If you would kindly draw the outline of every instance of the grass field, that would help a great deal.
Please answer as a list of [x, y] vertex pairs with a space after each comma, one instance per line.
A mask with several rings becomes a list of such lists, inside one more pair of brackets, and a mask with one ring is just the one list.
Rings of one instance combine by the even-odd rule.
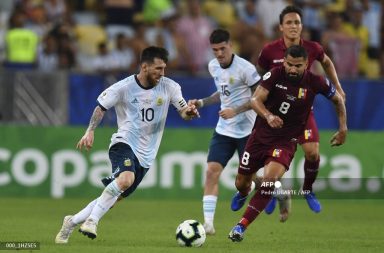
[[[267, 253], [272, 252], [306, 252], [362, 252], [367, 253], [384, 252], [384, 200], [322, 200], [323, 210], [320, 214], [315, 214], [310, 211], [303, 200], [294, 200], [293, 205], [292, 215], [286, 223], [282, 224], [278, 222], [278, 212], [270, 216], [263, 214], [251, 225], [246, 233], [244, 241], [240, 243], [234, 243], [227, 239], [227, 235], [232, 227], [239, 219], [244, 209], [236, 213], [229, 210], [229, 201], [219, 201], [215, 220], [217, 235], [208, 237], [202, 248], [182, 248], [176, 245], [175, 237], [175, 229], [180, 222], [186, 219], [195, 219], [202, 220], [201, 201], [186, 201], [168, 200], [154, 201], [133, 199], [124, 201], [107, 213], [99, 224], [98, 239], [90, 240], [76, 231], [72, 235], [67, 245], [54, 245], [54, 238], [61, 226], [63, 215], [74, 213], [88, 203], [89, 199], [68, 199], [58, 200], [46, 199], [0, 198], [0, 242], [13, 241], [39, 241], [41, 246], [40, 252], [100, 253], [117, 252], [147, 253], [152, 252], [202, 252], [206, 253], [239, 252]], [[16, 252], [14, 251], [0, 250], [0, 252]]]

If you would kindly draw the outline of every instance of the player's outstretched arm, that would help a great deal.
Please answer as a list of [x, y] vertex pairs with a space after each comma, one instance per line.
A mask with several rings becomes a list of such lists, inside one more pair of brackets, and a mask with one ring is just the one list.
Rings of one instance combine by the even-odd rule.
[[96, 106], [93, 113], [88, 127], [85, 133], [82, 138], [78, 142], [76, 147], [81, 150], [82, 150], [83, 146], [88, 152], [91, 149], [94, 141], [94, 131], [96, 128], [100, 123], [105, 113], [106, 112], [100, 108], [102, 107]]
[[252, 108], [256, 111], [257, 114], [265, 119], [271, 128], [281, 128], [283, 125], [283, 120], [278, 116], [273, 114], [266, 108], [264, 104], [268, 97], [269, 91], [263, 87], [259, 85], [260, 86], [257, 86], [256, 90], [251, 99], [251, 104]]
[[196, 106], [197, 109], [214, 104], [220, 103], [220, 94], [217, 90], [217, 92], [215, 92], [208, 97], [207, 97], [200, 99], [192, 99], [188, 101], [188, 105], [192, 105]]
[[322, 60], [321, 64], [327, 76], [334, 85], [335, 85], [336, 89], [339, 93], [345, 102], [346, 98], [346, 95], [340, 84], [335, 67], [331, 59], [325, 53], [323, 61]]
[[347, 122], [346, 109], [345, 105], [344, 100], [338, 92], [336, 92], [336, 94], [331, 99], [335, 107], [339, 122], [339, 129], [332, 137], [330, 141], [332, 147], [333, 146], [337, 146], [341, 145], [345, 142], [347, 134], [348, 129], [347, 128]]

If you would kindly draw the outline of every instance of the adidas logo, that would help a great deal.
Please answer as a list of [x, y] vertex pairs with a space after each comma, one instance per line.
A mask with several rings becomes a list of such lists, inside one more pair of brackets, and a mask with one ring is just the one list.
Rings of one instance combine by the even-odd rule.
[[138, 103], [140, 102], [136, 99], [138, 98], [133, 98], [135, 99], [130, 102], [134, 104], [136, 103]]

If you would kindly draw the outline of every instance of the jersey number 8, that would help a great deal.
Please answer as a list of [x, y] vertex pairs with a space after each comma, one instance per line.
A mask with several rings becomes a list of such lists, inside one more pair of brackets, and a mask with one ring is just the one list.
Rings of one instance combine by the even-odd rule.
[[280, 106], [279, 110], [282, 114], [286, 114], [287, 113], [289, 108], [290, 108], [290, 104], [287, 102], [282, 102], [281, 106]]

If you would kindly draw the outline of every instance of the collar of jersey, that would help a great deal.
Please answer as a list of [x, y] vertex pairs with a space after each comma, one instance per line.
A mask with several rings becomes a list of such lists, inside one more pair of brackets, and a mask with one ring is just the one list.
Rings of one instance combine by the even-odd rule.
[[235, 56], [233, 53], [232, 56], [231, 60], [229, 64], [223, 67], [220, 68], [225, 69], [226, 69], [230, 67], [233, 62]]
[[137, 77], [137, 74], [135, 74], [134, 77], [138, 85], [143, 89], [148, 90], [154, 88], [152, 87], [145, 87], [142, 85]]

